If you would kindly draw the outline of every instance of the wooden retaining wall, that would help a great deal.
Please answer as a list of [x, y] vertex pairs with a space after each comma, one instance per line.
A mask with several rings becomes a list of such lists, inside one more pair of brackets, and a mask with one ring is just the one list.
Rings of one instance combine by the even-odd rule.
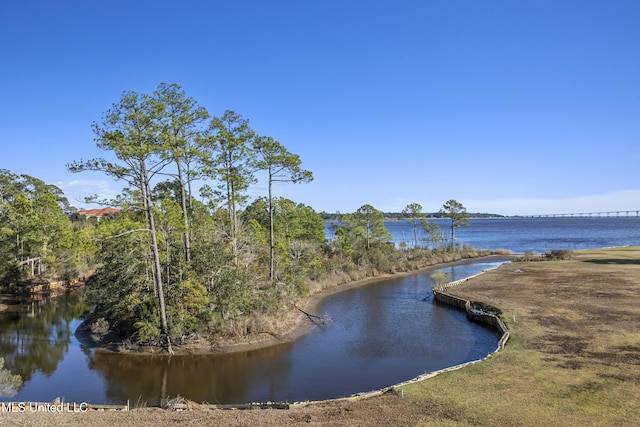
[[503, 321], [497, 316], [480, 310], [473, 307], [470, 301], [457, 297], [443, 291], [460, 284], [475, 276], [474, 276], [433, 288], [434, 296], [434, 300], [466, 311], [468, 317], [473, 320], [496, 328], [501, 335], [497, 351], [503, 350], [509, 337], [509, 332]]
[[463, 283], [484, 273], [484, 271], [474, 275], [466, 277], [465, 278], [454, 281], [435, 287], [434, 290], [437, 290], [442, 291], [458, 285]]

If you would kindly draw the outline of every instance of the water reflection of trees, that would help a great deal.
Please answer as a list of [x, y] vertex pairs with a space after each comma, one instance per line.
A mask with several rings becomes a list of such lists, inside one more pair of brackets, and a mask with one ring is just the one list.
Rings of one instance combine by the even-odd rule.
[[193, 401], [221, 404], [246, 402], [254, 399], [263, 400], [283, 400], [274, 394], [275, 390], [283, 390], [279, 386], [288, 382], [292, 366], [289, 356], [290, 344], [247, 352], [214, 355], [162, 356], [114, 354], [101, 352], [88, 352], [90, 369], [99, 373], [106, 381], [105, 393], [108, 400], [115, 403], [130, 401], [131, 404], [159, 405], [163, 399], [175, 397], [179, 395]]
[[0, 313], [0, 357], [4, 358], [6, 368], [15, 374], [19, 374], [24, 382], [29, 381], [35, 372], [39, 371], [46, 375], [50, 375], [54, 372], [68, 350], [71, 338], [70, 322], [79, 316], [79, 302], [81, 298], [81, 292], [77, 291], [64, 295], [40, 300], [10, 304], [5, 312]]

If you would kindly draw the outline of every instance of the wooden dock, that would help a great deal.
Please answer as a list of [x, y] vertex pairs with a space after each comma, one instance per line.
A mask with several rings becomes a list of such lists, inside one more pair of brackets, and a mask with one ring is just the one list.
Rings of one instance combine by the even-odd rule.
[[84, 283], [94, 272], [87, 273], [89, 274], [72, 279], [53, 282], [47, 282], [35, 283], [24, 286], [19, 286], [17, 290], [17, 294], [25, 295], [37, 299], [38, 297], [54, 295], [58, 293], [64, 292], [67, 290], [76, 288], [84, 285]]

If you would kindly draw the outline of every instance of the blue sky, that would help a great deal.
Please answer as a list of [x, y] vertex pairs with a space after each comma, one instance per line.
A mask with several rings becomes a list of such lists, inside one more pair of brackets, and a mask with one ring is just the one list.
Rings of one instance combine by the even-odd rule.
[[[160, 82], [177, 83], [214, 116], [230, 108], [245, 117], [258, 134], [271, 136], [300, 157], [315, 179], [311, 184], [280, 184], [275, 192], [321, 211], [353, 212], [366, 202], [383, 211], [400, 211], [407, 203], [418, 202], [428, 211], [437, 211], [449, 198], [458, 200], [471, 212], [491, 212], [510, 215], [640, 209], [640, 2], [634, 1], [333, 1], [39, 1], [0, 1], [0, 43], [2, 54], [0, 88], [0, 168], [31, 175], [60, 186], [77, 207], [84, 195], [115, 195], [120, 185], [96, 173], [69, 174], [64, 166], [71, 161], [105, 155], [95, 147], [91, 126], [127, 89], [150, 94]], [[251, 189], [253, 195], [265, 194], [264, 182]]]

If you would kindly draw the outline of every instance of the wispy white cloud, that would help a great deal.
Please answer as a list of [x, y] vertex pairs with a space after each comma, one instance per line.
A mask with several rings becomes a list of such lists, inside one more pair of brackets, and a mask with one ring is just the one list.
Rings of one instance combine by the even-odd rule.
[[582, 213], [612, 212], [640, 210], [640, 190], [624, 190], [598, 194], [556, 199], [532, 198], [514, 198], [494, 200], [460, 200], [469, 212], [479, 212], [494, 213], [506, 215], [530, 215], [549, 214]]
[[105, 180], [72, 180], [67, 182], [57, 182], [56, 184], [65, 194], [71, 204], [77, 207], [84, 208], [93, 206], [94, 205], [85, 203], [85, 198], [90, 196], [97, 195], [98, 199], [112, 199], [121, 192], [121, 186], [113, 181]]

